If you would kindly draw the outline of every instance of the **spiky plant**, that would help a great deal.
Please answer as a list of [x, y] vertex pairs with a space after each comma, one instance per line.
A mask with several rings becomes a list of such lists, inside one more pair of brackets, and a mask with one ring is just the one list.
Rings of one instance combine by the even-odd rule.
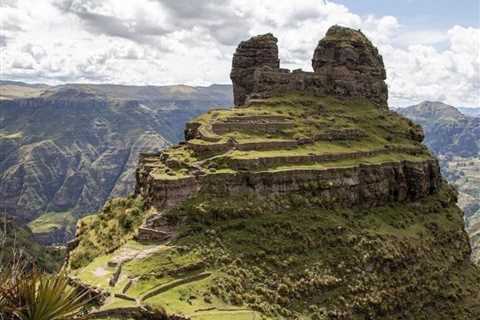
[[70, 320], [78, 317], [83, 308], [88, 304], [87, 292], [82, 292], [70, 286], [68, 279], [64, 274], [49, 275], [40, 273], [25, 262], [22, 256], [14, 254], [11, 262], [7, 265], [0, 266], [0, 320]]
[[68, 284], [68, 279], [63, 275], [46, 275], [33, 271], [28, 273], [14, 273], [1, 275], [0, 278], [1, 282], [0, 287], [0, 314], [7, 319], [30, 320], [69, 320], [79, 315], [82, 309], [88, 302], [85, 292], [80, 292]]

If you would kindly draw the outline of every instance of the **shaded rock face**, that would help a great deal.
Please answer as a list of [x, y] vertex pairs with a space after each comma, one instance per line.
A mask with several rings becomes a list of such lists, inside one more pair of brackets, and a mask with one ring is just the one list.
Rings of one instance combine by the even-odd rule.
[[275, 70], [279, 70], [279, 63], [277, 41], [278, 41], [270, 32], [269, 34], [261, 35], [254, 37], [246, 41], [241, 42], [237, 49], [233, 57], [232, 66], [232, 70], [230, 76], [233, 82], [234, 100], [234, 105], [243, 105], [245, 102], [248, 94], [252, 92], [254, 83], [254, 73], [256, 68], [265, 66]]
[[312, 194], [321, 199], [324, 207], [360, 207], [367, 208], [385, 205], [392, 202], [415, 201], [438, 191], [441, 185], [441, 175], [437, 160], [428, 160], [420, 163], [411, 162], [389, 163], [378, 165], [364, 165], [359, 167], [342, 169], [336, 168], [324, 171], [300, 169], [282, 173], [256, 172], [246, 172], [234, 174], [226, 174], [206, 175], [174, 180], [154, 180], [143, 162], [137, 173], [137, 181], [136, 192], [144, 197], [146, 205], [158, 208], [171, 208], [199, 192], [214, 195], [230, 196], [250, 193], [260, 197], [269, 197], [273, 195], [286, 195], [296, 192]]
[[308, 94], [320, 96], [334, 96], [342, 98], [348, 98], [361, 97], [366, 98], [382, 108], [387, 108], [388, 90], [385, 82], [386, 74], [382, 58], [378, 51], [366, 37], [360, 31], [338, 26], [333, 26], [328, 31], [324, 39], [320, 40], [313, 56], [312, 63], [314, 72], [305, 72], [297, 70], [280, 69], [278, 55], [277, 40], [273, 35], [269, 34], [254, 37], [241, 43], [234, 54], [232, 65], [231, 77], [234, 87], [234, 100], [236, 107], [246, 104], [249, 99], [260, 98], [267, 98], [288, 92], [302, 92]]
[[333, 26], [328, 31], [325, 38], [319, 41], [312, 60], [313, 69], [317, 73], [329, 75], [329, 83], [333, 88], [335, 94], [342, 96], [361, 96], [366, 97], [380, 106], [387, 106], [388, 93], [387, 86], [385, 82], [386, 76], [383, 60], [376, 47], [359, 31], [338, 26]]

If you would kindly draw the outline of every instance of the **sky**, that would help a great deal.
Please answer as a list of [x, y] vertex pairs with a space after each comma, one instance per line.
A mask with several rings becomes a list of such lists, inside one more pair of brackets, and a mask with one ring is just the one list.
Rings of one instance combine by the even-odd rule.
[[438, 100], [460, 107], [480, 107], [480, 0], [269, 0], [0, 0], [0, 79], [53, 84], [69, 82], [110, 83], [136, 85], [168, 85], [172, 84], [209, 85], [215, 83], [231, 83], [229, 77], [232, 55], [239, 42], [257, 34], [272, 32], [279, 40], [279, 48], [282, 67], [311, 70], [311, 59], [316, 45], [331, 25], [337, 24], [362, 30], [376, 45], [383, 56], [386, 67], [390, 107], [411, 105], [426, 100]]

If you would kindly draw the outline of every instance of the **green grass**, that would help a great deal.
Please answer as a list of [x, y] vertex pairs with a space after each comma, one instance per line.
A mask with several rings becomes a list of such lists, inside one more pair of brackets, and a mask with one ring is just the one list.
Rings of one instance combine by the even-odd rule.
[[[213, 145], [225, 142], [232, 138], [241, 143], [258, 143], [271, 141], [294, 140], [301, 138], [314, 138], [317, 134], [348, 129], [354, 129], [363, 132], [365, 136], [350, 140], [317, 141], [312, 144], [302, 145], [287, 150], [249, 151], [232, 150], [228, 152], [210, 152], [197, 154], [184, 145], [164, 151], [167, 156], [168, 161], [157, 161], [157, 166], [151, 174], [158, 180], [173, 180], [189, 177], [189, 167], [193, 165], [203, 167], [206, 171], [208, 165], [215, 165], [217, 169], [230, 169], [229, 159], [252, 160], [263, 158], [293, 156], [322, 155], [386, 149], [387, 148], [423, 148], [419, 142], [412, 140], [412, 134], [416, 129], [415, 125], [410, 121], [395, 113], [380, 109], [366, 100], [358, 99], [343, 101], [328, 97], [323, 98], [291, 94], [285, 96], [272, 98], [252, 105], [246, 108], [234, 108], [230, 110], [213, 110], [192, 121], [200, 124], [200, 129], [206, 136], [216, 136], [219, 140], [215, 142], [199, 139], [191, 140], [191, 143], [199, 145]], [[251, 129], [247, 127], [219, 135], [212, 132], [211, 126], [212, 122], [223, 122], [232, 117], [240, 118], [254, 116], [281, 116], [286, 117], [294, 123], [294, 127], [268, 133], [262, 133], [255, 129], [256, 125], [252, 124]], [[428, 152], [424, 151], [422, 158], [428, 157]], [[377, 157], [371, 161], [378, 162], [381, 158]], [[391, 161], [393, 157], [386, 157]]]
[[[178, 238], [163, 249], [143, 259], [135, 259], [125, 264], [122, 276], [136, 279], [127, 295], [138, 298], [153, 289], [206, 272], [212, 273], [206, 278], [177, 285], [146, 300], [147, 304], [165, 308], [168, 312], [189, 316], [193, 319], [247, 319], [255, 317], [269, 319], [322, 319], [329, 312], [351, 312], [351, 319], [364, 319], [370, 315], [378, 319], [425, 318], [427, 314], [430, 319], [458, 319], [467, 318], [479, 311], [478, 301], [470, 297], [479, 297], [480, 272], [465, 261], [468, 254], [462, 227], [462, 213], [455, 205], [455, 194], [445, 185], [440, 192], [415, 203], [398, 203], [370, 209], [324, 209], [310, 197], [294, 194], [265, 201], [254, 196], [231, 196], [227, 199], [206, 194], [189, 200], [171, 212], [170, 219], [179, 223]], [[98, 258], [79, 273], [90, 273], [108, 259]], [[126, 245], [142, 249], [141, 245], [131, 241]], [[356, 307], [349, 307], [341, 301], [348, 301]], [[122, 302], [112, 301], [117, 305]]]
[[68, 212], [51, 212], [45, 213], [40, 216], [28, 224], [33, 233], [39, 233], [37, 234], [45, 233], [49, 233], [58, 230], [66, 229], [68, 234], [69, 233], [73, 232], [73, 229], [76, 222], [76, 219], [69, 210]]
[[389, 154], [384, 154], [376, 156], [370, 157], [366, 157], [355, 159], [351, 159], [334, 161], [311, 164], [299, 165], [288, 165], [280, 166], [266, 170], [269, 171], [277, 171], [300, 170], [318, 170], [336, 168], [348, 168], [355, 167], [359, 165], [376, 165], [384, 163], [391, 163], [401, 161], [421, 162], [431, 158], [431, 155], [419, 155], [415, 156], [401, 153], [393, 153]]
[[99, 214], [86, 217], [80, 220], [77, 224], [77, 236], [80, 240], [80, 244], [75, 250], [71, 252], [69, 262], [71, 269], [78, 269], [88, 264], [97, 256], [111, 252], [131, 239], [138, 228], [146, 218], [143, 201], [141, 198], [132, 198], [118, 198], [110, 200], [104, 207]]
[[107, 262], [111, 259], [111, 255], [103, 255], [96, 258], [89, 264], [84, 268], [75, 273], [79, 275], [79, 279], [83, 282], [93, 286], [108, 289], [109, 287], [109, 281], [115, 269], [107, 266]]

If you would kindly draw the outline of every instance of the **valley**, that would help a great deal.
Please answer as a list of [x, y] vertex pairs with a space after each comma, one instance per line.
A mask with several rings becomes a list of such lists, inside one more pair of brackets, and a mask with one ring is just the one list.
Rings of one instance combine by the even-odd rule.
[[74, 84], [54, 87], [3, 81], [0, 85], [0, 199], [0, 212], [15, 218], [19, 224], [28, 224], [34, 233], [37, 240], [45, 244], [64, 243], [72, 238], [75, 223], [80, 216], [97, 211], [111, 197], [127, 195], [133, 191], [135, 166], [140, 152], [155, 152], [179, 141], [183, 133], [183, 123], [214, 106], [229, 105], [231, 101], [231, 86], [190, 87], [186, 86], [154, 87]]
[[425, 131], [425, 144], [434, 151], [439, 159], [444, 177], [455, 186], [459, 194], [458, 204], [464, 212], [465, 225], [469, 234], [473, 251], [472, 260], [480, 263], [480, 240], [479, 236], [480, 202], [480, 117], [470, 116], [476, 114], [474, 108], [469, 112], [464, 108], [460, 109], [438, 102], [426, 102], [403, 109], [396, 110], [406, 116], [423, 127]]

